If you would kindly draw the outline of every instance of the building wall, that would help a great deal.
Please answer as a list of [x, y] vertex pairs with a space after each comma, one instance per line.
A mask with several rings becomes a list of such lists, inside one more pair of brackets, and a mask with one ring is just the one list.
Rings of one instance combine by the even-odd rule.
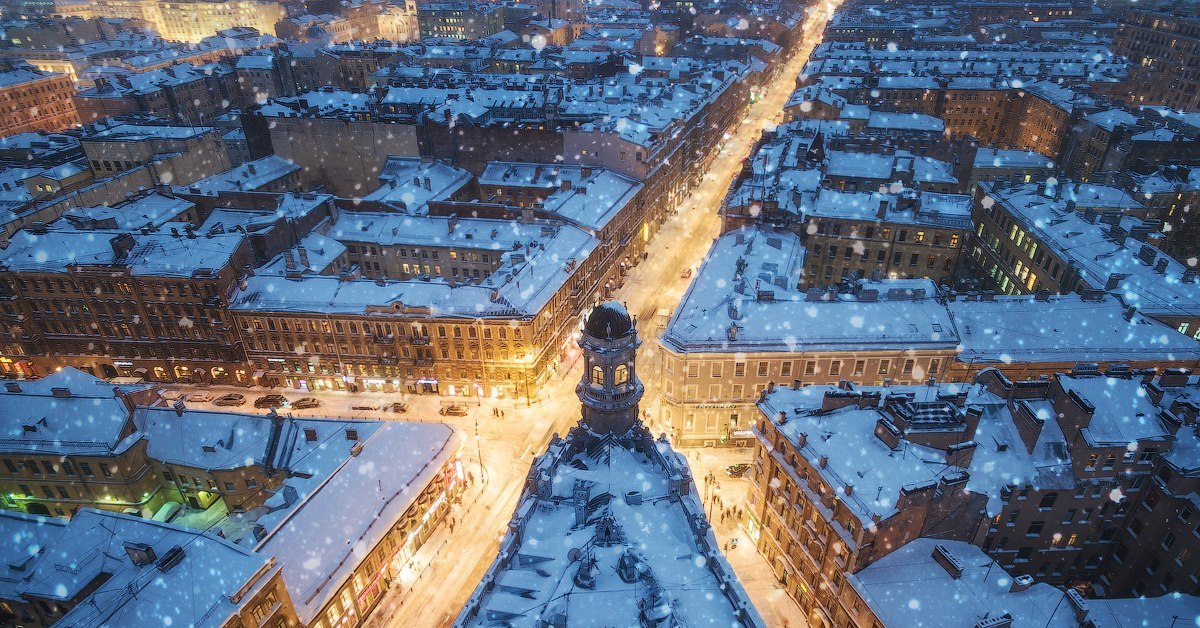
[[75, 90], [70, 77], [62, 74], [49, 74], [31, 80], [0, 87], [0, 137], [33, 131], [54, 132], [77, 126], [80, 122], [73, 98]]
[[1194, 70], [1200, 66], [1200, 21], [1195, 16], [1161, 13], [1150, 10], [1133, 9], [1125, 11], [1113, 42], [1113, 52], [1130, 59], [1131, 76], [1129, 93], [1137, 95], [1138, 104], [1158, 104], [1185, 111], [1200, 109], [1200, 77]]
[[[247, 135], [258, 132], [260, 137], [264, 137], [275, 154], [302, 166], [304, 184], [310, 188], [323, 185], [332, 193], [345, 196], [360, 196], [378, 186], [377, 178], [388, 156], [419, 156], [416, 129], [410, 125], [363, 121], [350, 121], [322, 118], [262, 118], [248, 115]], [[249, 142], [252, 156], [256, 158], [269, 154], [256, 149], [256, 139]]]
[[927, 535], [965, 540], [975, 525], [982, 500], [954, 484], [943, 484], [900, 493], [895, 504], [898, 512], [885, 519], [876, 518], [866, 527], [839, 497], [846, 488], [827, 485], [814, 464], [766, 418], [759, 418], [754, 429], [754, 458], [746, 477], [749, 482], [745, 523], [751, 541], [766, 558], [785, 591], [805, 613], [809, 625], [826, 626], [870, 625], [869, 610], [846, 591], [845, 572], [853, 573], [910, 540]]
[[682, 446], [709, 446], [723, 444], [750, 444], [750, 429], [758, 414], [754, 404], [769, 384], [792, 385], [798, 381], [804, 384], [835, 384], [843, 379], [864, 385], [883, 385], [888, 382], [898, 385], [923, 384], [931, 375], [943, 379], [941, 374], [951, 365], [956, 352], [952, 349], [925, 349], [906, 347], [861, 351], [806, 351], [801, 348], [794, 352], [760, 352], [752, 351], [721, 353], [701, 351], [681, 351], [676, 347], [664, 346], [661, 355], [661, 402], [658, 419], [660, 426], [672, 436], [672, 441]]
[[396, 521], [391, 523], [388, 531], [379, 543], [362, 554], [355, 554], [361, 560], [333, 597], [309, 624], [309, 628], [332, 628], [361, 625], [415, 555], [430, 538], [439, 524], [449, 515], [454, 504], [459, 503], [466, 483], [459, 456], [455, 455], [448, 460], [435, 478], [426, 485], [405, 513]]
[[940, 285], [949, 284], [955, 275], [958, 259], [967, 234], [965, 229], [921, 224], [901, 223], [886, 220], [870, 221], [809, 217], [799, 231], [805, 239], [806, 270], [800, 286], [821, 286], [839, 283], [855, 274], [859, 277], [870, 277], [877, 272], [884, 278], [930, 278]]

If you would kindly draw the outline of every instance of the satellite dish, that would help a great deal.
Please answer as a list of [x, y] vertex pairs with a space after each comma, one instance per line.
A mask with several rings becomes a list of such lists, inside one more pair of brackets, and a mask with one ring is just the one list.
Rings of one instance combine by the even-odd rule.
[[580, 558], [581, 552], [579, 548], [572, 548], [567, 555], [569, 561], [574, 562]]

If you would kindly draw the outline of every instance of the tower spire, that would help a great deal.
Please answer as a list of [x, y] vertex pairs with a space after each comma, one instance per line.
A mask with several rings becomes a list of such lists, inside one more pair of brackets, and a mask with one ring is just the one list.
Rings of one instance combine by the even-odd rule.
[[578, 342], [584, 354], [584, 372], [576, 391], [582, 405], [582, 424], [593, 433], [621, 436], [629, 432], [639, 421], [639, 404], [645, 389], [636, 374], [636, 352], [641, 343], [634, 323], [627, 310], [619, 303], [612, 301], [597, 305], [588, 316]]

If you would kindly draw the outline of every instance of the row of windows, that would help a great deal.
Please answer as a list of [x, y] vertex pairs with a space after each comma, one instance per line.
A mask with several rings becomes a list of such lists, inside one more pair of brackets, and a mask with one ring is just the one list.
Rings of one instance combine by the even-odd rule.
[[[818, 374], [826, 374], [830, 376], [849, 375], [865, 375], [867, 370], [867, 359], [856, 360], [830, 360], [823, 369], [817, 360], [803, 361], [803, 376], [814, 376]], [[755, 372], [758, 377], [770, 377], [772, 361], [763, 360], [755, 362]], [[725, 362], [710, 362], [709, 373], [712, 378], [719, 379], [726, 376]], [[779, 376], [784, 378], [793, 377], [795, 361], [786, 360], [779, 363]], [[880, 359], [875, 369], [875, 374], [888, 375], [892, 368], [892, 359]], [[743, 361], [734, 361], [732, 372], [733, 377], [745, 377], [747, 372], [747, 363]], [[916, 359], [904, 359], [900, 371], [901, 375], [912, 375], [916, 367]], [[686, 367], [686, 377], [692, 379], [700, 377], [700, 364], [696, 362], [689, 362]], [[930, 359], [926, 374], [935, 374], [939, 371], [941, 359]], [[673, 371], [672, 360], [666, 361], [668, 373]]]
[[[79, 472], [76, 471], [75, 464], [71, 461], [65, 460], [60, 463], [54, 463], [50, 461], [43, 461], [40, 467], [36, 461], [29, 459], [23, 461], [14, 461], [10, 459], [4, 459], [3, 464], [10, 475], [25, 475], [55, 477], [62, 473], [69, 477], [78, 477], [81, 472], [84, 477], [91, 478], [96, 477], [91, 464], [86, 462], [79, 462]], [[104, 478], [111, 479], [115, 477], [109, 464], [100, 462], [99, 469]]]

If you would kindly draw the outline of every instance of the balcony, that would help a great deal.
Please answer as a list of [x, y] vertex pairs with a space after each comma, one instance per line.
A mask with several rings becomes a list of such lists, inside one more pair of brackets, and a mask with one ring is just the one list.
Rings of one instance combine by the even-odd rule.
[[410, 344], [415, 345], [430, 345], [430, 340], [427, 336], [415, 335], [410, 337]]
[[385, 345], [391, 345], [395, 343], [395, 337], [389, 334], [387, 335], [381, 335], [377, 334], [372, 337], [374, 344]]
[[378, 357], [378, 364], [382, 366], [394, 366], [398, 364], [397, 358], [393, 357]]

